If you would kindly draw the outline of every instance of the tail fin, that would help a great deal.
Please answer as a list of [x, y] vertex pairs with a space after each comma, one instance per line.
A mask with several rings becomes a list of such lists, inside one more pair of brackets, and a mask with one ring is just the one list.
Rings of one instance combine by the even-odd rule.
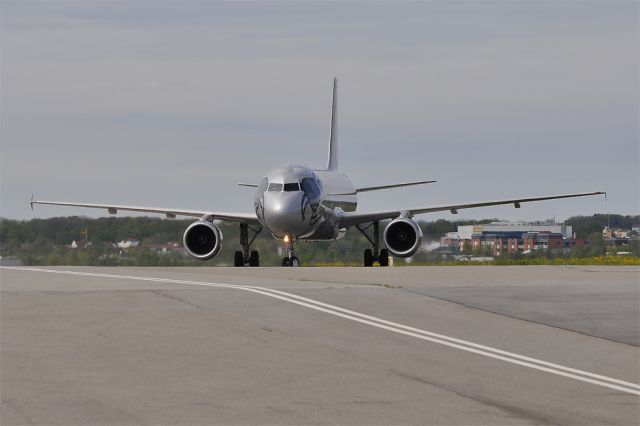
[[334, 170], [338, 168], [337, 135], [337, 80], [338, 79], [334, 78], [333, 85], [333, 96], [331, 118], [330, 140], [328, 157], [327, 170]]

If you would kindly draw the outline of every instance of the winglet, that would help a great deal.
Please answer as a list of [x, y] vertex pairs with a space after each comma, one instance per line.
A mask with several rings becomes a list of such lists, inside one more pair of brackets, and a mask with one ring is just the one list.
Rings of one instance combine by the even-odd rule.
[[33, 193], [30, 200], [30, 206], [32, 211], [33, 211], [34, 197]]
[[327, 167], [327, 170], [334, 170], [338, 168], [337, 136], [337, 78], [334, 78], [333, 83], [333, 95], [331, 117], [330, 138]]

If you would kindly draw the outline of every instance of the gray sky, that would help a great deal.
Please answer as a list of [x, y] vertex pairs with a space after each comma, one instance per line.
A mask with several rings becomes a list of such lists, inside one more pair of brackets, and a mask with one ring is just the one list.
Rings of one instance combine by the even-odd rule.
[[359, 210], [411, 207], [454, 202], [597, 190], [608, 190], [608, 197], [529, 204], [517, 210], [509, 206], [419, 216], [424, 219], [497, 217], [507, 219], [536, 219], [608, 212], [639, 213], [639, 4], [635, 2], [350, 2], [107, 2], [13, 2], [1, 0], [1, 217], [18, 218], [107, 214], [100, 211], [42, 206], [31, 212], [26, 203], [32, 193], [44, 199], [251, 212], [253, 190], [235, 186], [236, 182], [257, 182], [267, 170], [290, 162], [323, 167], [328, 143], [332, 76], [339, 77], [340, 166], [359, 187], [434, 177], [439, 183], [415, 188], [362, 194]]

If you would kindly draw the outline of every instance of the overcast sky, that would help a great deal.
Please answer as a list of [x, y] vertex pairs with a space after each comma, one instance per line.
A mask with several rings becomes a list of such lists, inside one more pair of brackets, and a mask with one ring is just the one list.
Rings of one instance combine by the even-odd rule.
[[[639, 214], [639, 202], [639, 2], [625, 2], [352, 2], [108, 2], [2, 2], [1, 11], [1, 217], [25, 219], [66, 215], [106, 215], [103, 211], [42, 206], [31, 212], [27, 202], [32, 193], [42, 199], [252, 212], [253, 190], [235, 186], [236, 182], [257, 182], [269, 169], [289, 163], [324, 167], [328, 142], [332, 76], [339, 78], [339, 123], [340, 165], [358, 187], [422, 179], [438, 179], [438, 184], [361, 195], [359, 210], [414, 207], [445, 203], [600, 190], [607, 190], [608, 197], [526, 204], [519, 211], [510, 206], [461, 211], [457, 218], [545, 219], [609, 212]], [[420, 216], [426, 220], [457, 217], [442, 213]]]

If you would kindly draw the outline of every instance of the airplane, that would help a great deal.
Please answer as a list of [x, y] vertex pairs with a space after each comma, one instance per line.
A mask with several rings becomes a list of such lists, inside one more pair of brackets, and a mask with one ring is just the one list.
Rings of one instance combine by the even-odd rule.
[[[337, 79], [334, 77], [328, 157], [325, 169], [315, 169], [298, 165], [288, 165], [271, 171], [257, 184], [238, 183], [240, 186], [256, 188], [253, 213], [227, 213], [223, 212], [54, 201], [30, 200], [31, 210], [34, 204], [41, 204], [106, 209], [109, 214], [126, 211], [164, 214], [168, 219], [180, 216], [200, 218], [187, 227], [183, 235], [183, 243], [187, 253], [199, 260], [210, 260], [221, 251], [223, 236], [218, 221], [230, 222], [239, 224], [241, 250], [234, 252], [234, 266], [259, 266], [259, 252], [250, 248], [258, 234], [265, 230], [286, 245], [287, 255], [281, 259], [281, 266], [298, 267], [301, 263], [295, 252], [295, 244], [298, 240], [325, 241], [342, 239], [349, 228], [354, 227], [366, 237], [372, 248], [364, 249], [363, 260], [364, 267], [389, 265], [389, 255], [404, 258], [412, 256], [419, 249], [422, 239], [421, 227], [414, 221], [414, 216], [427, 213], [445, 211], [457, 214], [459, 210], [479, 207], [512, 204], [519, 209], [522, 203], [547, 200], [600, 195], [607, 195], [604, 191], [545, 196], [408, 208], [394, 208], [373, 212], [360, 213], [356, 211], [358, 193], [434, 183], [435, 179], [357, 188], [339, 168], [337, 126]], [[380, 223], [384, 220], [391, 220], [384, 230], [382, 238], [384, 249], [380, 243]]]

